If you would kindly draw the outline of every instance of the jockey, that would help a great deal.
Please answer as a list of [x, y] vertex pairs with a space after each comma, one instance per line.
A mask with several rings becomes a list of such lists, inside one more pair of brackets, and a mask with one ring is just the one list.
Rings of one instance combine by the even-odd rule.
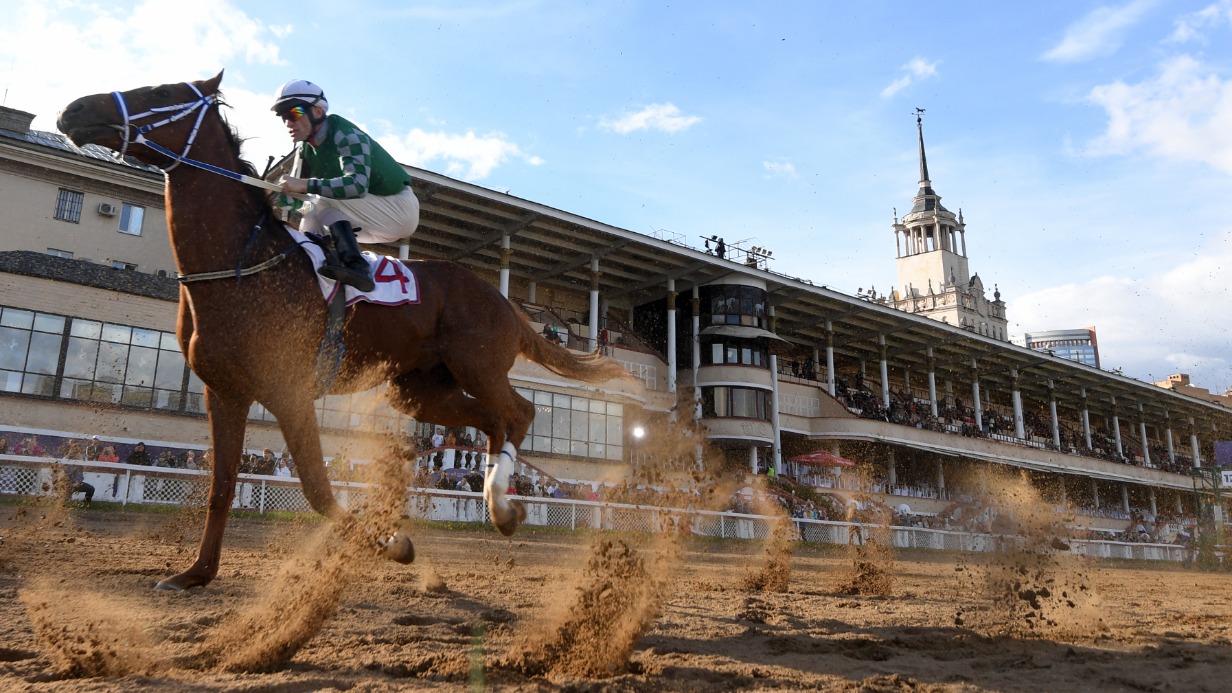
[[[328, 103], [321, 87], [304, 80], [292, 80], [282, 86], [271, 109], [285, 122], [293, 142], [299, 143], [291, 175], [282, 177], [282, 192], [275, 204], [303, 213], [300, 230], [316, 232], [328, 227], [338, 255], [340, 265], [325, 265], [318, 271], [321, 275], [367, 292], [375, 287], [369, 265], [360, 253], [356, 240], [366, 243], [389, 243], [411, 236], [418, 226], [420, 207], [411, 187], [411, 177], [378, 143], [352, 123], [335, 114], [327, 115]], [[308, 200], [294, 199], [287, 194], [308, 195]]]

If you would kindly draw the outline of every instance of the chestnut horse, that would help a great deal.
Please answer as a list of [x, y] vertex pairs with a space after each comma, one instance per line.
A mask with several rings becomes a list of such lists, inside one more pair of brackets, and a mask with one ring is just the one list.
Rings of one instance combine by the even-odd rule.
[[[350, 521], [332, 494], [323, 459], [313, 401], [322, 395], [315, 366], [329, 315], [309, 258], [274, 217], [267, 194], [244, 183], [262, 184], [251, 165], [240, 158], [238, 138], [219, 113], [221, 73], [208, 80], [85, 96], [68, 105], [58, 118], [57, 127], [78, 145], [93, 143], [118, 150], [166, 171], [166, 214], [174, 259], [181, 279], [206, 279], [181, 283], [177, 337], [188, 364], [202, 381], [215, 455], [205, 528], [195, 562], [187, 570], [157, 583], [160, 588], [181, 589], [208, 584], [217, 574], [225, 525], [233, 500], [250, 404], [258, 401], [274, 415], [297, 464], [304, 494], [314, 510], [333, 520]], [[571, 380], [601, 382], [628, 375], [618, 362], [593, 354], [579, 356], [543, 338], [496, 288], [456, 262], [402, 261], [419, 281], [420, 302], [389, 307], [360, 302], [347, 309], [343, 334], [345, 351], [329, 393], [358, 392], [388, 381], [390, 404], [414, 419], [450, 426], [474, 426], [488, 435], [488, 464], [484, 492], [493, 524], [508, 537], [525, 515], [523, 508], [505, 495], [513, 463], [534, 416], [534, 406], [514, 391], [507, 377], [519, 354]], [[381, 533], [386, 554], [405, 563], [413, 560], [413, 549], [404, 536]], [[270, 261], [274, 266], [241, 276], [238, 267], [254, 270]]]

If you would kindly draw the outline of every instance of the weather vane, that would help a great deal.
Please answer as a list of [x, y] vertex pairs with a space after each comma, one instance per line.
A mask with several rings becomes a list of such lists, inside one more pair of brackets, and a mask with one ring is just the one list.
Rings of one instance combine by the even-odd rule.
[[925, 109], [917, 107], [913, 110], [917, 118], [917, 123], [920, 123], [922, 120], [922, 116], [925, 112]]

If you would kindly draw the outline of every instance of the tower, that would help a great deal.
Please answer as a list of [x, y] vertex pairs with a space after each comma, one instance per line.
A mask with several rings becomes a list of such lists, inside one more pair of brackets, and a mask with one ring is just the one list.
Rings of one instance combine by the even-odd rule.
[[941, 196], [935, 192], [929, 175], [922, 126], [923, 109], [916, 108], [919, 155], [920, 181], [911, 210], [899, 220], [896, 212], [892, 225], [896, 239], [898, 290], [893, 292], [891, 298], [894, 307], [964, 328], [980, 334], [1003, 340], [1007, 339], [1005, 305], [996, 290], [992, 302], [986, 298], [983, 281], [978, 274], [971, 274], [968, 264], [965, 221], [961, 209], [956, 215], [941, 204]]

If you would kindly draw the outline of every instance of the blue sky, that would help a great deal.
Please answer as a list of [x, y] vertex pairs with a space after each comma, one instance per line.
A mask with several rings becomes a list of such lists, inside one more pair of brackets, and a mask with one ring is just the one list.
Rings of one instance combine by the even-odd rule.
[[892, 211], [907, 209], [918, 185], [914, 107], [924, 108], [930, 175], [947, 207], [965, 212], [970, 267], [1007, 300], [1011, 333], [1095, 325], [1105, 366], [1147, 381], [1184, 371], [1215, 392], [1232, 386], [1232, 354], [1224, 325], [1232, 293], [1223, 271], [1232, 257], [1232, 232], [1225, 210], [1232, 165], [1232, 0], [996, 3], [980, 2], [630, 2], [418, 0], [399, 2], [227, 2], [3, 0], [5, 23], [0, 28], [0, 85], [5, 105], [37, 114], [35, 128], [53, 130], [55, 111], [80, 94], [207, 77], [226, 67], [224, 90], [254, 163], [291, 148], [282, 127], [267, 109], [276, 87], [292, 78], [309, 78], [324, 87], [333, 110], [361, 124], [401, 161], [634, 231], [678, 234], [692, 244], [712, 234], [774, 250], [771, 269], [854, 294], [859, 287], [888, 291], [896, 280]]

